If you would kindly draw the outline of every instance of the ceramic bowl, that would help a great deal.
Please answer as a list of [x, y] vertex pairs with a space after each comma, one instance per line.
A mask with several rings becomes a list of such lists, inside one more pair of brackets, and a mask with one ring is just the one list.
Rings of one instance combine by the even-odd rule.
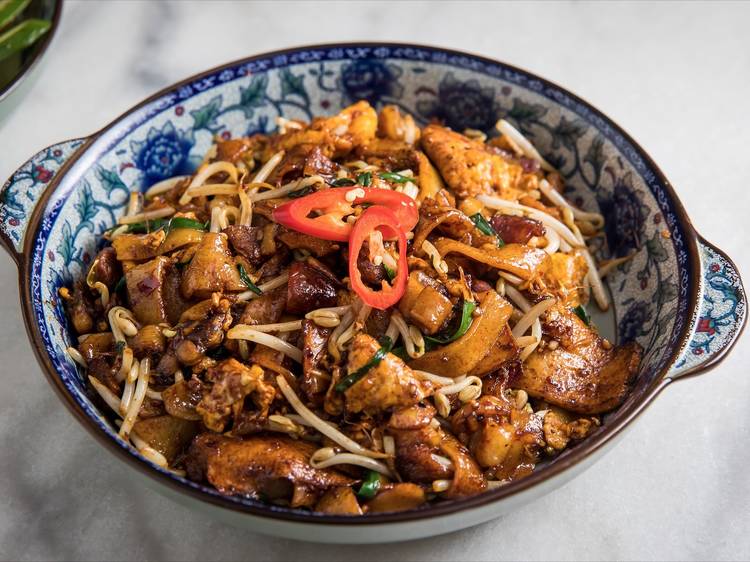
[[20, 67], [10, 81], [0, 85], [0, 123], [11, 113], [30, 89], [39, 73], [40, 64], [59, 26], [63, 5], [63, 0], [33, 0], [23, 13], [29, 16], [50, 20], [51, 26], [47, 33], [39, 40], [20, 54]]
[[[672, 187], [645, 151], [610, 119], [568, 91], [528, 72], [487, 58], [438, 48], [398, 44], [338, 44], [296, 48], [251, 57], [209, 71], [161, 91], [89, 137], [56, 143], [35, 155], [16, 172], [3, 188], [0, 236], [18, 265], [21, 300], [29, 338], [44, 372], [66, 406], [106, 448], [171, 497], [223, 519], [260, 532], [301, 539], [334, 542], [383, 542], [430, 536], [471, 526], [501, 515], [571, 479], [607, 450], [661, 390], [677, 379], [705, 371], [717, 364], [737, 339], [744, 324], [747, 304], [737, 269], [726, 255], [700, 237], [695, 231]], [[57, 296], [58, 288], [81, 276], [97, 249], [97, 237], [123, 213], [130, 191], [142, 190], [164, 178], [194, 170], [216, 135], [224, 139], [274, 130], [276, 117], [309, 119], [315, 115], [332, 113], [361, 98], [375, 105], [396, 104], [423, 123], [437, 117], [458, 131], [468, 127], [488, 131], [503, 116], [525, 133], [566, 179], [571, 200], [587, 209], [600, 209], [607, 219], [606, 234], [594, 250], [598, 258], [637, 254], [607, 278], [614, 305], [610, 321], [618, 343], [636, 339], [646, 350], [637, 380], [625, 403], [606, 417], [598, 432], [521, 480], [481, 495], [408, 512], [350, 517], [321, 515], [225, 495], [154, 466], [116, 438], [116, 430], [64, 350], [71, 342], [71, 332]]]

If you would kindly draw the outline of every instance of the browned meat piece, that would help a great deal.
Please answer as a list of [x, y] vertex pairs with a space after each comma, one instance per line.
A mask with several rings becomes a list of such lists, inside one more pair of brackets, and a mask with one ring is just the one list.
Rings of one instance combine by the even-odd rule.
[[266, 324], [279, 322], [286, 306], [286, 301], [287, 291], [285, 287], [279, 287], [247, 302], [238, 323], [252, 325]]
[[284, 157], [268, 179], [269, 183], [279, 186], [300, 178], [318, 175], [327, 180], [332, 180], [335, 176], [339, 166], [327, 157], [322, 151], [320, 146], [309, 144], [299, 144], [287, 151]]
[[506, 325], [512, 311], [512, 306], [494, 291], [488, 291], [479, 295], [479, 311], [473, 320], [469, 328], [462, 337], [446, 345], [430, 351], [410, 362], [411, 367], [444, 376], [454, 377], [471, 372], [486, 355]]
[[369, 335], [377, 339], [381, 338], [386, 332], [390, 323], [391, 315], [391, 310], [389, 309], [384, 310], [376, 309], [372, 309], [365, 323], [365, 332]]
[[142, 261], [154, 258], [158, 255], [161, 247], [166, 237], [164, 230], [160, 230], [147, 234], [131, 234], [127, 233], [119, 235], [112, 240], [112, 246], [116, 252], [116, 256], [119, 261]]
[[94, 276], [95, 280], [101, 282], [112, 289], [122, 276], [122, 269], [117, 259], [115, 250], [111, 247], [106, 247], [98, 253], [94, 261]]
[[241, 282], [237, 268], [229, 251], [227, 236], [221, 233], [205, 233], [192, 260], [183, 273], [181, 289], [183, 294], [186, 298], [207, 298], [214, 292], [237, 291], [243, 291], [248, 288]]
[[378, 118], [378, 136], [383, 138], [407, 142], [409, 144], [413, 144], [418, 141], [421, 133], [412, 116], [408, 114], [402, 114], [398, 106], [392, 105], [386, 105], [380, 111]]
[[60, 290], [63, 297], [65, 309], [70, 319], [77, 334], [81, 335], [92, 332], [95, 328], [94, 320], [95, 310], [94, 299], [90, 293], [83, 279], [79, 279], [75, 284], [71, 291]]
[[528, 189], [536, 188], [538, 181], [537, 175], [525, 172], [521, 164], [504, 156], [495, 149], [480, 142], [472, 140], [445, 127], [431, 124], [424, 128], [421, 143], [424, 150], [439, 170], [449, 187], [461, 198], [483, 194], [498, 194], [505, 199], [516, 200]]
[[489, 222], [500, 238], [507, 244], [513, 243], [522, 244], [527, 244], [532, 237], [540, 237], [546, 235], [546, 230], [543, 224], [539, 221], [525, 217], [502, 214], [498, 213], [491, 218]]
[[382, 486], [375, 498], [370, 501], [366, 504], [366, 509], [368, 513], [376, 513], [404, 511], [414, 509], [422, 505], [427, 501], [424, 489], [417, 485], [412, 483], [395, 483]]
[[260, 267], [256, 273], [258, 280], [258, 284], [263, 283], [279, 276], [282, 271], [286, 266], [289, 259], [290, 253], [286, 247], [287, 246], [276, 246], [276, 250], [274, 252]]
[[546, 348], [531, 354], [525, 363], [522, 377], [518, 382], [518, 388], [524, 389], [532, 396], [569, 410], [584, 414], [594, 414], [606, 412], [618, 406], [624, 399], [640, 363], [642, 348], [634, 342], [615, 348], [584, 323], [574, 312], [559, 303], [547, 311], [546, 319], [543, 323], [543, 330], [547, 336], [558, 341], [560, 345], [554, 349]]
[[257, 135], [249, 138], [240, 138], [227, 140], [216, 143], [217, 150], [216, 161], [223, 161], [236, 162], [242, 158], [245, 154], [250, 153], [256, 148], [262, 145], [264, 139], [261, 136]]
[[215, 434], [205, 433], [196, 437], [190, 448], [186, 464], [188, 474], [191, 479], [200, 481], [205, 478], [223, 494], [240, 495], [271, 500], [288, 500], [292, 507], [313, 507], [320, 495], [329, 489], [354, 484], [352, 479], [332, 469], [316, 469], [309, 465], [309, 458], [318, 446], [307, 442], [276, 435], [258, 435], [243, 439], [230, 438]]
[[362, 510], [358, 502], [355, 494], [350, 486], [332, 488], [325, 492], [315, 506], [314, 511], [334, 515], [362, 515]]
[[413, 247], [421, 249], [422, 244], [435, 229], [441, 233], [466, 244], [480, 247], [484, 244], [496, 245], [497, 241], [495, 237], [483, 234], [468, 216], [461, 211], [453, 207], [445, 207], [440, 205], [433, 199], [425, 199], [420, 208], [420, 220], [416, 229], [413, 241]]
[[317, 308], [335, 306], [337, 302], [337, 289], [341, 286], [334, 274], [329, 271], [321, 264], [315, 260], [309, 259], [305, 261], [294, 261], [289, 268], [289, 278], [287, 286], [287, 296], [286, 311], [292, 314], [303, 315]]
[[162, 391], [162, 397], [165, 409], [171, 416], [187, 420], [200, 420], [201, 416], [196, 410], [197, 406], [203, 398], [204, 390], [203, 384], [197, 377], [193, 376], [190, 380], [183, 380], [174, 384]]
[[158, 371], [163, 374], [173, 374], [178, 367], [177, 361], [185, 365], [195, 365], [204, 359], [206, 351], [217, 347], [224, 341], [224, 333], [231, 326], [232, 320], [230, 311], [231, 305], [230, 301], [226, 299], [220, 299], [217, 293], [215, 297], [193, 307], [184, 313], [180, 322], [177, 335], [170, 340], [170, 346], [157, 367]]
[[182, 314], [192, 306], [191, 302], [183, 297], [181, 289], [181, 273], [178, 266], [166, 268], [162, 291], [163, 299], [167, 317], [167, 322], [171, 325], [177, 324]]
[[291, 250], [298, 249], [302, 249], [307, 250], [317, 257], [321, 257], [329, 254], [341, 248], [338, 243], [305, 234], [294, 230], [290, 230], [280, 226], [278, 231], [277, 238]]
[[235, 252], [246, 259], [251, 264], [255, 266], [259, 265], [262, 260], [260, 245], [260, 235], [263, 230], [259, 227], [255, 227], [244, 225], [230, 225], [222, 231], [227, 237], [230, 245]]
[[413, 146], [401, 141], [378, 138], [373, 138], [364, 145], [357, 149], [355, 153], [357, 157], [387, 170], [402, 170], [407, 169], [416, 170], [419, 165], [419, 160], [417, 156], [417, 152]]
[[139, 329], [135, 336], [128, 338], [128, 344], [133, 350], [136, 357], [141, 358], [157, 355], [163, 353], [166, 345], [166, 341], [159, 327], [155, 325], [146, 325]]
[[435, 414], [435, 410], [430, 404], [419, 404], [394, 412], [388, 424], [388, 432], [393, 435], [396, 447], [396, 467], [400, 475], [409, 481], [429, 483], [435, 480], [453, 478], [453, 468], [437, 461], [435, 455], [443, 456], [440, 446], [444, 437], [441, 429], [432, 426], [431, 422]]
[[84, 340], [79, 343], [78, 349], [88, 364], [98, 355], [104, 353], [109, 353], [114, 351], [114, 338], [111, 332], [105, 332], [103, 333], [96, 333], [87, 335]]
[[106, 386], [118, 396], [121, 394], [120, 387], [116, 377], [122, 365], [122, 356], [117, 353], [98, 353], [87, 363], [87, 374], [94, 377]]
[[151, 447], [161, 453], [171, 463], [185, 448], [192, 440], [198, 432], [198, 423], [166, 415], [137, 420], [133, 427], [133, 432]]
[[457, 499], [471, 496], [483, 492], [487, 485], [485, 478], [476, 462], [467, 449], [453, 436], [444, 431], [444, 438], [441, 444], [441, 448], [444, 453], [452, 462], [454, 474], [450, 488], [444, 492], [443, 497], [450, 499]]
[[584, 278], [588, 272], [588, 266], [585, 259], [579, 255], [556, 253], [550, 256], [550, 267], [545, 276], [545, 282], [546, 290], [550, 291], [565, 305], [573, 308], [581, 304], [584, 294], [583, 290]]
[[259, 417], [266, 417], [271, 403], [275, 396], [275, 389], [270, 385], [265, 383], [263, 369], [256, 365], [248, 367], [234, 359], [230, 358], [209, 369], [207, 373], [207, 380], [213, 383], [210, 392], [204, 396], [196, 408], [196, 412], [200, 414], [206, 427], [213, 431], [222, 432], [230, 418], [235, 404], [239, 404], [241, 410], [246, 396], [251, 395], [259, 413]]
[[138, 321], [142, 324], [158, 324], [168, 321], [164, 296], [164, 284], [167, 270], [172, 266], [169, 258], [160, 256], [150, 261], [132, 268], [126, 272], [125, 277], [130, 307]]
[[544, 417], [543, 426], [544, 438], [549, 450], [556, 452], [563, 450], [571, 441], [576, 442], [582, 440], [595, 431], [600, 424], [598, 418], [594, 417], [587, 418], [583, 417], [576, 417], [560, 409], [551, 406]]
[[365, 284], [373, 288], [378, 289], [382, 289], [382, 281], [387, 280], [387, 276], [383, 265], [375, 265], [369, 258], [369, 250], [367, 249], [367, 245], [363, 245], [358, 255], [357, 262], [357, 266], [361, 274], [362, 280]]
[[484, 395], [479, 400], [468, 403], [455, 412], [451, 419], [453, 430], [468, 446], [479, 465], [498, 480], [510, 480], [528, 475], [539, 460], [544, 443], [540, 418], [530, 412], [517, 408], [515, 403], [504, 396], [500, 398], [494, 396]]
[[[399, 357], [389, 353], [377, 365], [369, 369], [364, 376], [345, 391], [346, 409], [352, 413], [362, 412], [373, 414], [416, 404], [429, 395], [432, 389], [429, 383], [418, 379]], [[348, 357], [347, 373], [351, 374], [368, 363], [380, 348], [379, 343], [373, 338], [360, 332], [354, 339]]]
[[332, 330], [328, 328], [320, 327], [311, 320], [304, 320], [302, 325], [303, 343], [303, 374], [300, 384], [300, 388], [310, 402], [317, 405], [322, 404], [331, 379], [330, 374], [326, 372], [321, 364], [325, 358], [328, 339]]
[[310, 123], [309, 127], [298, 130], [292, 130], [282, 135], [274, 136], [265, 151], [266, 159], [279, 150], [289, 150], [299, 145], [318, 145], [324, 154], [330, 158], [336, 158], [347, 155], [355, 147], [365, 144], [374, 137], [377, 130], [377, 115], [374, 109], [365, 101], [360, 101], [342, 110], [339, 114], [329, 117], [317, 117]]
[[446, 288], [438, 281], [421, 271], [416, 270], [410, 272], [406, 292], [399, 302], [399, 312], [410, 322], [416, 325], [426, 334], [433, 335], [439, 331], [445, 326], [452, 316], [453, 310], [453, 303], [448, 297]]

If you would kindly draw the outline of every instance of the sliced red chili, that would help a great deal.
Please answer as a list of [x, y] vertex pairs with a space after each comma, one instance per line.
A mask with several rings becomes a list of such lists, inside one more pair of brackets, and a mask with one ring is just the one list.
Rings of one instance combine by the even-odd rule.
[[[392, 224], [405, 231], [411, 231], [416, 225], [419, 217], [416, 203], [407, 195], [387, 189], [357, 187], [333, 188], [325, 189], [286, 203], [276, 208], [272, 214], [275, 221], [291, 229], [323, 239], [342, 242], [348, 241], [353, 226], [343, 218], [354, 213], [354, 205], [367, 204], [384, 206], [392, 211], [396, 219]], [[352, 201], [347, 201], [346, 195], [354, 190], [361, 190], [365, 196], [357, 197]], [[317, 212], [319, 216], [310, 216]]]
[[[392, 226], [398, 224], [398, 216], [388, 208], [380, 205], [375, 205], [365, 210], [354, 224], [349, 241], [349, 276], [352, 289], [357, 293], [364, 303], [374, 308], [383, 310], [397, 303], [403, 295], [406, 289], [408, 275], [406, 251], [406, 235], [402, 228]], [[369, 235], [376, 230], [381, 230], [384, 234], [398, 239], [399, 256], [395, 276], [392, 285], [382, 281], [383, 288], [377, 292], [363, 283], [361, 273], [357, 265], [357, 259], [363, 245], [369, 241]]]

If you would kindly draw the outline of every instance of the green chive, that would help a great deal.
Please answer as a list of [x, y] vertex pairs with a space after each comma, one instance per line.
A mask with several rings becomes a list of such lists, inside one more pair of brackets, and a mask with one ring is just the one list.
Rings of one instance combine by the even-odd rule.
[[262, 290], [257, 286], [253, 283], [245, 269], [242, 264], [237, 264], [237, 267], [241, 281], [247, 286], [249, 290], [258, 295], [262, 295]]
[[122, 276], [119, 280], [115, 286], [114, 291], [116, 293], [120, 292], [121, 290], [125, 288], [126, 284], [126, 280], [125, 276]]
[[458, 328], [454, 334], [447, 338], [436, 338], [428, 336], [424, 336], [425, 341], [428, 341], [437, 344], [443, 345], [456, 340], [463, 336], [468, 330], [473, 320], [472, 315], [477, 305], [472, 301], [464, 300], [462, 307], [462, 314], [460, 323]]
[[476, 213], [470, 217], [472, 221], [475, 225], [483, 234], [496, 237], [498, 247], [504, 246], [505, 244], [501, 237], [497, 233], [491, 225], [484, 217], [481, 213]]
[[360, 488], [356, 493], [359, 498], [365, 500], [373, 499], [379, 490], [381, 485], [380, 475], [375, 471], [369, 470], [367, 477], [360, 487]]
[[370, 360], [365, 365], [343, 378], [334, 388], [339, 392], [343, 392], [353, 385], [367, 373], [371, 369], [377, 366], [385, 357], [391, 349], [392, 345], [392, 341], [388, 336], [384, 336], [379, 342], [381, 346]]
[[358, 175], [357, 176], [357, 183], [363, 186], [364, 187], [368, 187], [371, 183], [372, 179], [372, 175], [371, 172], [365, 172]]
[[384, 264], [382, 264], [385, 271], [387, 277], [389, 281], [393, 281], [395, 279], [396, 275], [396, 271]]
[[307, 186], [299, 190], [292, 192], [287, 195], [288, 198], [299, 198], [310, 193], [313, 189], [311, 186]]
[[586, 325], [590, 325], [590, 317], [587, 312], [583, 305], [578, 305], [572, 310]]
[[336, 187], [340, 187], [351, 186], [356, 184], [356, 181], [350, 178], [344, 177], [343, 178], [339, 178], [331, 182], [331, 185]]
[[392, 172], [382, 172], [378, 174], [380, 178], [396, 183], [416, 182], [414, 177], [407, 176]]
[[0, 61], [5, 59], [29, 47], [48, 31], [51, 25], [50, 21], [32, 18], [20, 23], [0, 35]]
[[172, 231], [170, 230], [185, 228], [206, 231], [210, 223], [209, 221], [204, 223], [196, 220], [184, 217], [174, 217], [167, 223], [166, 228], [167, 232]]
[[115, 344], [115, 350], [117, 354], [122, 354], [126, 346], [126, 342], [124, 341], [117, 341]]

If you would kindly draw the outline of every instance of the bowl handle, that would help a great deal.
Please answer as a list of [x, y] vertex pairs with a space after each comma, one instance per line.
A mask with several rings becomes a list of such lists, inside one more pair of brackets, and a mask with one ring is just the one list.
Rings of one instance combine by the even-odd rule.
[[28, 160], [9, 178], [0, 191], [0, 243], [19, 265], [22, 261], [24, 237], [35, 208], [58, 171], [87, 139], [73, 139], [52, 145], [37, 153]]
[[701, 266], [701, 288], [696, 312], [694, 316], [692, 334], [679, 359], [668, 375], [670, 379], [682, 378], [706, 372], [720, 363], [737, 341], [745, 325], [748, 304], [745, 291], [737, 267], [726, 254], [699, 236], [699, 251]]

